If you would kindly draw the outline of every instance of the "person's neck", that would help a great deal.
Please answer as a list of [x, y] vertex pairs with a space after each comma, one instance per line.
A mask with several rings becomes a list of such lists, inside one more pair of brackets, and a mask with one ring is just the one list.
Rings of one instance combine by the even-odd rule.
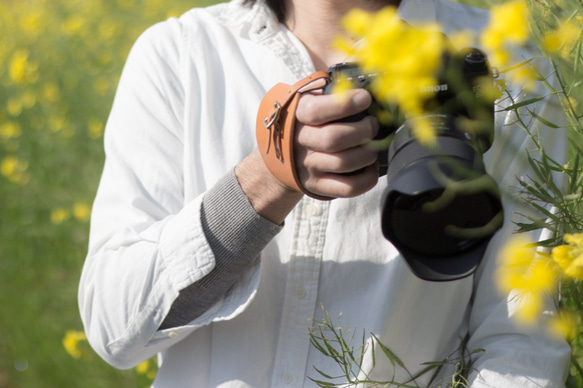
[[345, 60], [345, 55], [332, 48], [332, 42], [336, 37], [346, 34], [341, 24], [342, 19], [352, 8], [360, 8], [371, 12], [376, 11], [385, 6], [398, 3], [398, 1], [388, 0], [286, 0], [286, 15], [284, 23], [300, 40], [306, 47], [317, 70], [326, 70], [329, 66]]

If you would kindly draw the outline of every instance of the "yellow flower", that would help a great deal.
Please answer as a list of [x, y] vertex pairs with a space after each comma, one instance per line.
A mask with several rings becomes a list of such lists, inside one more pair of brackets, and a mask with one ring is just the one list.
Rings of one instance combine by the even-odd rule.
[[83, 351], [79, 347], [80, 342], [87, 340], [85, 333], [81, 331], [68, 330], [65, 335], [62, 341], [63, 346], [69, 355], [70, 355], [74, 358], [78, 359], [83, 355]]
[[78, 35], [82, 28], [86, 23], [83, 19], [83, 18], [77, 15], [76, 15], [65, 21], [65, 22], [62, 27], [63, 28], [63, 32], [68, 35]]
[[43, 85], [42, 92], [42, 96], [44, 100], [50, 103], [54, 103], [60, 99], [60, 94], [59, 89], [56, 83], [52, 82], [48, 82]]
[[58, 114], [54, 114], [49, 117], [47, 122], [49, 130], [52, 132], [58, 132], [65, 128], [67, 122], [67, 118], [63, 115]]
[[579, 233], [577, 234], [565, 234], [564, 241], [568, 243], [567, 245], [563, 245], [553, 248], [552, 253], [552, 257], [562, 270], [566, 276], [583, 281], [583, 233]]
[[40, 22], [42, 19], [42, 12], [37, 11], [30, 14], [23, 18], [21, 24], [22, 30], [36, 36], [40, 31]]
[[145, 360], [136, 366], [136, 372], [139, 374], [145, 374], [148, 372], [149, 368], [150, 361], [149, 360]]
[[22, 49], [16, 51], [13, 55], [9, 65], [9, 76], [12, 81], [17, 84], [22, 83], [27, 83], [36, 81], [38, 78], [38, 66], [35, 64], [29, 61], [29, 54], [27, 50]]
[[81, 222], [87, 222], [90, 218], [91, 213], [91, 209], [89, 205], [85, 203], [81, 202], [76, 202], [73, 206], [73, 214], [76, 219]]
[[577, 41], [581, 29], [580, 25], [572, 21], [568, 21], [560, 23], [558, 28], [548, 32], [543, 36], [542, 45], [544, 50], [552, 54], [557, 54], [563, 46], [568, 49], [572, 47]]
[[523, 236], [516, 236], [508, 241], [501, 249], [499, 259], [499, 265], [496, 275], [496, 284], [501, 293], [516, 292], [520, 299], [519, 307], [516, 313], [517, 319], [524, 323], [534, 322], [542, 311], [544, 298], [556, 286], [558, 278], [556, 266], [544, 253], [537, 251], [536, 247]]
[[549, 327], [550, 331], [555, 335], [567, 339], [571, 339], [576, 335], [577, 331], [577, 320], [574, 314], [565, 312], [563, 311], [559, 316], [553, 317], [550, 322]]
[[519, 322], [525, 324], [531, 324], [536, 322], [542, 311], [543, 307], [543, 301], [541, 293], [527, 292], [520, 294], [519, 308], [514, 315]]
[[101, 120], [95, 119], [90, 119], [88, 123], [88, 129], [89, 137], [93, 139], [97, 139], [101, 137], [103, 134], [104, 129], [104, 125]]
[[156, 364], [150, 360], [145, 360], [136, 366], [136, 372], [141, 375], [145, 375], [148, 379], [153, 380], [156, 376]]
[[[371, 85], [371, 89], [376, 98], [383, 103], [398, 106], [404, 115], [414, 119], [424, 113], [423, 107], [427, 100], [431, 99], [434, 95], [432, 86], [437, 85], [436, 76], [442, 62], [441, 57], [445, 49], [445, 41], [436, 24], [429, 24], [414, 28], [401, 20], [394, 7], [387, 7], [376, 13], [367, 13], [361, 10], [355, 10], [349, 13], [343, 21], [344, 26], [349, 35], [358, 40], [359, 44], [353, 45], [351, 39], [336, 39], [335, 47], [343, 51], [357, 61], [364, 72], [377, 75]], [[414, 128], [414, 134], [420, 134], [423, 142], [431, 143], [435, 137], [423, 122], [419, 121], [420, 128]]]
[[415, 120], [415, 124], [413, 127], [413, 131], [414, 135], [418, 141], [422, 144], [426, 146], [430, 146], [435, 144], [436, 136], [436, 131], [432, 124], [430, 120], [425, 117], [419, 117]]
[[28, 169], [28, 163], [22, 161], [15, 156], [6, 156], [0, 164], [0, 173], [13, 182], [21, 185], [25, 185], [28, 181], [29, 177], [26, 170]]
[[0, 138], [7, 139], [15, 138], [20, 136], [22, 132], [19, 124], [15, 122], [9, 121], [4, 123], [0, 124]]
[[70, 212], [68, 209], [62, 208], [55, 208], [51, 213], [51, 222], [56, 225], [60, 224], [70, 218]]
[[543, 292], [550, 291], [556, 283], [557, 279], [556, 267], [552, 264], [554, 263], [546, 258], [539, 257], [535, 259], [531, 264], [527, 273], [524, 274], [523, 289], [534, 292]]
[[470, 47], [474, 47], [476, 38], [473, 32], [469, 31], [461, 31], [453, 33], [449, 37], [451, 43], [455, 48], [460, 49]]
[[104, 23], [100, 23], [98, 28], [99, 34], [99, 38], [105, 41], [114, 37], [118, 30], [117, 25], [112, 22], [102, 22]]
[[529, 14], [527, 6], [523, 0], [515, 0], [496, 5], [491, 8], [489, 24], [483, 32], [481, 38], [482, 45], [489, 54], [491, 63], [495, 67], [507, 67], [511, 59], [510, 51], [513, 45], [522, 45], [526, 43], [529, 37]]

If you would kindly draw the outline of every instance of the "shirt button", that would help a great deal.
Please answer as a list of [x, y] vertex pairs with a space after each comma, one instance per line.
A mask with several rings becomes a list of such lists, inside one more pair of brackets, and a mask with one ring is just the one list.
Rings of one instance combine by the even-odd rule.
[[282, 376], [282, 381], [286, 384], [291, 384], [293, 380], [293, 376], [289, 373], [284, 373]]
[[171, 331], [168, 333], [168, 337], [172, 338], [176, 338], [178, 335], [179, 334], [175, 331]]
[[301, 287], [296, 290], [296, 294], [297, 298], [301, 300], [305, 298], [307, 293], [305, 288]]
[[320, 209], [317, 205], [313, 204], [308, 204], [306, 207], [306, 211], [307, 215], [311, 217], [318, 216], [320, 213]]

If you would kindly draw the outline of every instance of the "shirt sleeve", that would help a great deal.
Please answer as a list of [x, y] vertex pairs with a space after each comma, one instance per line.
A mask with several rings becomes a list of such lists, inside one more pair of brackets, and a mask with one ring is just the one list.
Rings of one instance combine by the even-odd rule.
[[180, 295], [174, 302], [170, 311], [160, 328], [166, 329], [185, 325], [199, 317], [221, 299], [226, 292], [254, 262], [270, 240], [281, 230], [281, 226], [274, 224], [260, 216], [254, 209], [240, 187], [233, 170], [206, 193], [202, 205], [202, 225], [205, 235], [214, 254], [216, 266], [207, 276], [180, 291]]
[[[481, 349], [485, 350], [475, 355], [475, 362], [470, 377], [471, 387], [505, 387], [509, 388], [548, 387], [564, 387], [570, 358], [570, 348], [564, 340], [554, 337], [545, 328], [545, 322], [555, 314], [553, 302], [549, 296], [546, 308], [537, 323], [531, 328], [518, 325], [513, 316], [520, 300], [515, 294], [501, 295], [495, 287], [495, 276], [498, 263], [496, 256], [502, 246], [517, 229], [515, 222], [521, 221], [519, 214], [532, 214], [532, 210], [525, 206], [521, 199], [516, 197], [517, 179], [529, 179], [533, 177], [527, 161], [527, 152], [540, 161], [540, 153], [525, 129], [518, 125], [519, 117], [510, 111], [499, 115], [495, 144], [486, 156], [490, 172], [497, 180], [503, 193], [503, 202], [505, 210], [505, 220], [503, 228], [495, 236], [490, 244], [484, 264], [477, 272], [473, 306], [470, 315], [470, 339], [467, 350]], [[520, 118], [533, 136], [539, 137], [546, 153], [559, 163], [564, 163], [567, 155], [566, 134], [564, 128], [551, 128], [533, 117], [524, 107], [519, 110]], [[541, 101], [528, 107], [541, 117], [560, 126], [564, 124], [563, 113], [559, 102], [540, 84], [539, 88], [532, 95], [516, 89], [511, 90], [515, 103], [526, 101], [534, 96], [547, 96]], [[548, 238], [547, 231], [530, 232], [531, 241], [542, 241]], [[555, 176], [559, 188], [563, 183], [561, 177]], [[551, 74], [550, 70], [540, 67], [543, 73]]]
[[101, 357], [117, 368], [129, 368], [180, 341], [197, 328], [214, 321], [230, 319], [243, 311], [255, 294], [259, 276], [259, 263], [243, 268], [236, 286], [232, 287], [209, 310], [187, 325], [164, 330], [158, 330], [180, 291], [201, 280], [215, 268], [217, 260], [202, 226], [201, 208], [205, 192], [187, 203], [184, 198], [183, 125], [185, 92], [181, 80], [181, 46], [185, 44], [179, 20], [172, 19], [149, 29], [137, 40], [126, 62], [106, 128], [105, 141], [106, 161], [93, 208], [88, 255], [82, 273], [79, 289], [79, 307], [89, 342]]

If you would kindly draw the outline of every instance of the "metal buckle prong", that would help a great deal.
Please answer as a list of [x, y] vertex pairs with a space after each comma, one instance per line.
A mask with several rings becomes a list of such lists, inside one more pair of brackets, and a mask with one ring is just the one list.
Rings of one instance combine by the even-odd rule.
[[277, 100], [274, 103], [274, 107], [275, 111], [269, 116], [264, 119], [263, 121], [263, 125], [264, 125], [266, 129], [270, 129], [273, 124], [279, 119], [279, 117], [281, 110], [281, 106]]

